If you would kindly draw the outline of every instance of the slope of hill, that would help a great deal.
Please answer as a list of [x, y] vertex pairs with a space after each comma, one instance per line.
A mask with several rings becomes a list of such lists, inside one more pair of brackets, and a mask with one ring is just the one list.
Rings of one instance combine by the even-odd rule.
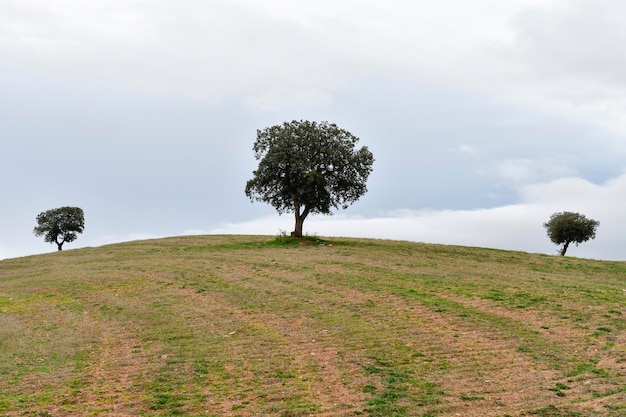
[[626, 416], [626, 264], [484, 249], [361, 239], [308, 239], [302, 242], [258, 236], [194, 236], [118, 244], [0, 261], [0, 416], [358, 416]]

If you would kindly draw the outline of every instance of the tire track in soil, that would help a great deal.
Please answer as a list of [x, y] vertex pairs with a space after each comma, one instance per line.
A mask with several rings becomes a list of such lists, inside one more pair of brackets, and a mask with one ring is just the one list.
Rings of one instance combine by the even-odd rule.
[[[519, 345], [507, 335], [496, 331], [482, 330], [460, 317], [435, 311], [430, 308], [395, 295], [376, 292], [367, 293], [362, 291], [343, 288], [345, 296], [360, 303], [371, 301], [384, 312], [373, 318], [381, 326], [395, 326], [396, 340], [392, 342], [415, 350], [419, 355], [411, 366], [416, 370], [427, 375], [429, 381], [439, 384], [445, 394], [440, 403], [435, 406], [437, 410], [453, 415], [457, 413], [467, 417], [500, 416], [504, 413], [519, 413], [529, 403], [544, 402], [548, 404], [554, 403], [554, 393], [545, 390], [559, 378], [559, 373], [546, 366], [540, 366], [518, 351]], [[455, 376], [451, 377], [444, 369], [448, 366], [453, 368]], [[395, 311], [396, 317], [392, 318], [385, 316], [384, 311]], [[483, 398], [478, 401], [466, 401], [461, 398]], [[327, 287], [337, 292], [338, 286]]]
[[[229, 345], [229, 356], [244, 361], [243, 368], [254, 369], [256, 362], [264, 360], [268, 355], [277, 354], [284, 359], [283, 365], [294, 371], [295, 375], [285, 380], [280, 380], [269, 374], [264, 375], [265, 402], [279, 404], [289, 399], [290, 395], [304, 396], [306, 401], [320, 405], [313, 415], [324, 417], [341, 416], [361, 411], [366, 398], [360, 389], [348, 385], [345, 380], [345, 375], [357, 375], [362, 372], [362, 367], [354, 364], [351, 360], [342, 358], [337, 352], [342, 348], [336, 344], [330, 331], [317, 331], [304, 319], [283, 318], [275, 314], [245, 310], [228, 302], [224, 298], [209, 292], [198, 293], [191, 289], [177, 289], [180, 296], [189, 300], [191, 305], [210, 304], [212, 310], [228, 311], [233, 314], [233, 326], [238, 326], [261, 329], [262, 333], [268, 335], [268, 340], [249, 340], [244, 343]], [[228, 416], [233, 414], [233, 406], [258, 400], [258, 393], [253, 393], [251, 397], [234, 400], [226, 400], [212, 406], [217, 407], [220, 415]], [[241, 337], [236, 333], [228, 334], [228, 328], [223, 328], [220, 332], [228, 337]], [[245, 409], [238, 409], [236, 415], [245, 415]], [[256, 376], [250, 373], [246, 376], [252, 381]], [[284, 386], [285, 381], [292, 386]]]
[[106, 412], [106, 416], [115, 417], [140, 416], [147, 407], [145, 403], [145, 394], [140, 391], [143, 377], [147, 370], [152, 369], [154, 360], [147, 345], [134, 336], [136, 332], [131, 323], [118, 323], [114, 321], [99, 321], [99, 326], [94, 320], [90, 320], [97, 329], [99, 336], [85, 374], [90, 375], [83, 382], [84, 387], [76, 397], [76, 404], [85, 414], [72, 414], [77, 416], [84, 415], [91, 415], [95, 412], [101, 413]]

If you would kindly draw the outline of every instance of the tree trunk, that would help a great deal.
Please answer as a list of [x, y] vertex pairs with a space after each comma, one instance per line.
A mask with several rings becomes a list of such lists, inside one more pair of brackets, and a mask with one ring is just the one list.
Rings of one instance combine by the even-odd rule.
[[64, 244], [65, 240], [64, 238], [60, 243], [58, 239], [59, 238], [55, 239], [55, 243], [57, 244], [58, 250], [58, 251], [62, 251], [62, 245]]
[[560, 253], [561, 256], [564, 256], [567, 250], [570, 243], [569, 241], [566, 241], [564, 244]]
[[295, 228], [291, 235], [293, 237], [301, 238], [303, 235], [303, 223], [305, 219], [309, 213], [309, 208], [305, 206], [304, 212], [300, 213], [300, 203], [294, 200], [294, 204], [295, 224]]
[[295, 223], [295, 229], [291, 234], [292, 238], [293, 237], [301, 238], [303, 234], [303, 220], [300, 216], [296, 216]]

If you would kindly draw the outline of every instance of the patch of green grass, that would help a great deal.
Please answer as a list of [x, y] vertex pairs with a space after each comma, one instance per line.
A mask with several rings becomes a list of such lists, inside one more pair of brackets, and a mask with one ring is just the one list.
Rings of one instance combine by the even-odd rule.
[[[553, 405], [549, 405], [549, 406], [541, 408], [523, 415], [527, 416], [550, 417], [583, 417], [582, 413], [567, 410], [559, 408]], [[589, 417], [588, 415], [584, 417]]]
[[441, 387], [438, 383], [426, 381], [421, 381], [416, 384], [418, 389], [419, 389], [417, 397], [417, 404], [421, 406], [426, 407], [432, 406], [440, 403], [442, 398], [445, 394]]
[[370, 416], [377, 416], [381, 417], [386, 416], [407, 416], [408, 406], [401, 404], [407, 396], [408, 386], [407, 388], [408, 378], [405, 372], [399, 370], [382, 361], [377, 360], [375, 366], [365, 366], [365, 372], [379, 374], [383, 386], [381, 390], [373, 391], [374, 395], [369, 401], [366, 410]]
[[268, 247], [282, 247], [315, 246], [320, 246], [337, 244], [337, 242], [333, 242], [313, 236], [304, 236], [300, 238], [288, 236], [279, 236], [272, 241], [266, 243], [265, 245]]
[[152, 410], [166, 410], [171, 415], [183, 415], [181, 409], [183, 404], [185, 400], [185, 397], [180, 395], [174, 394], [170, 392], [158, 392], [153, 395], [153, 403], [148, 407]]
[[560, 397], [564, 397], [566, 394], [562, 391], [568, 390], [571, 388], [565, 384], [561, 383], [556, 383], [554, 387], [550, 388], [548, 388], [549, 391], [553, 391], [556, 395]]
[[608, 377], [607, 371], [601, 368], [599, 368], [593, 363], [581, 363], [576, 366], [576, 368], [565, 375], [568, 377], [572, 377], [584, 374], [594, 374], [599, 377]]
[[279, 379], [290, 379], [295, 378], [295, 375], [293, 373], [284, 371], [282, 370], [277, 370], [274, 376]]
[[476, 395], [465, 394], [460, 396], [460, 399], [464, 401], [477, 401], [484, 400], [484, 396]]
[[601, 392], [594, 390], [591, 391], [594, 398], [601, 398], [608, 397], [619, 394], [626, 393], [626, 386], [623, 386], [607, 390], [603, 392]]

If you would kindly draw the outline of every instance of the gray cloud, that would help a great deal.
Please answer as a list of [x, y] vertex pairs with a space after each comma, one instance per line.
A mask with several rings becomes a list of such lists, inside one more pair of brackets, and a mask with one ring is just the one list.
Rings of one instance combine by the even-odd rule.
[[626, 40], [626, 33], [621, 18], [626, 12], [626, 4], [609, 0], [572, 0], [552, 9], [532, 10], [522, 13], [517, 20], [520, 33], [517, 41], [526, 60], [538, 73], [555, 81], [565, 79], [592, 79], [600, 84], [605, 83], [611, 85], [624, 87], [626, 83], [626, 58], [620, 53]]
[[[520, 10], [511, 20], [511, 26], [517, 33], [511, 41], [496, 47], [500, 51], [491, 56], [490, 64], [496, 62], [495, 69], [486, 69], [490, 78], [486, 86], [501, 95], [551, 113], [599, 124], [622, 133], [626, 132], [626, 127], [622, 115], [626, 107], [626, 78], [624, 74], [626, 60], [621, 52], [626, 37], [626, 33], [619, 18], [626, 12], [626, 5], [609, 0], [574, 0], [553, 2], [553, 4]], [[615, 138], [615, 149], [621, 152], [621, 139]]]

